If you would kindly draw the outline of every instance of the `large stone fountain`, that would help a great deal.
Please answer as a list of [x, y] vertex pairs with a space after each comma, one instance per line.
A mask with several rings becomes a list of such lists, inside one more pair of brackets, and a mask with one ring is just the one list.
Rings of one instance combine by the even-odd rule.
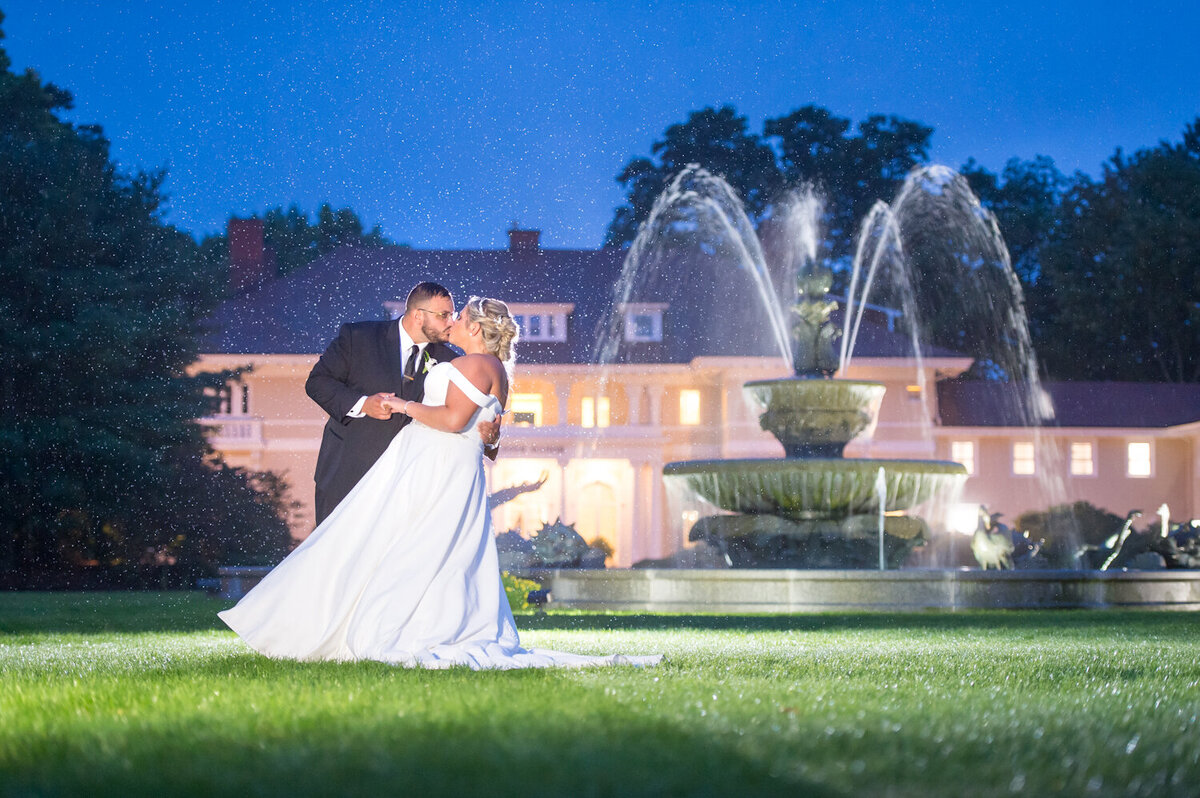
[[837, 305], [825, 298], [832, 278], [828, 271], [815, 269], [798, 278], [798, 301], [793, 309], [792, 338], [794, 377], [747, 382], [743, 388], [748, 402], [762, 410], [759, 424], [777, 438], [786, 452], [783, 459], [706, 460], [669, 463], [663, 470], [666, 481], [730, 514], [704, 517], [692, 526], [689, 537], [718, 547], [732, 567], [785, 568], [895, 568], [901, 565], [913, 549], [927, 541], [930, 529], [924, 519], [902, 513], [959, 487], [967, 474], [962, 464], [940, 461], [843, 458], [844, 446], [854, 438], [872, 429], [886, 388], [880, 383], [831, 378], [840, 360], [833, 346], [839, 334], [828, 318]]

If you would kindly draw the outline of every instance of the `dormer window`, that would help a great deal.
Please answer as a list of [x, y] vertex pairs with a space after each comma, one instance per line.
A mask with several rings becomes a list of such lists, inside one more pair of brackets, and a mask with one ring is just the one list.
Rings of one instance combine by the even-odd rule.
[[574, 308], [574, 303], [509, 303], [509, 309], [521, 330], [521, 340], [526, 341], [563, 342], [567, 340], [567, 318]]
[[629, 342], [662, 342], [662, 313], [669, 306], [665, 303], [630, 303], [623, 306], [624, 324], [624, 341]]

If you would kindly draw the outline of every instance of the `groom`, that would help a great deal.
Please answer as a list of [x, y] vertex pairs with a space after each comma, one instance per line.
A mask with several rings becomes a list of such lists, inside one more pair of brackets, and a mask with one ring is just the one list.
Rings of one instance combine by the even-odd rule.
[[[399, 321], [368, 321], [345, 324], [311, 371], [306, 383], [306, 393], [330, 415], [323, 434], [315, 472], [316, 524], [321, 523], [384, 452], [396, 434], [411, 420], [408, 416], [387, 411], [383, 403], [394, 399], [418, 401], [423, 398], [425, 377], [431, 365], [458, 357], [459, 353], [444, 342], [454, 321], [454, 306], [450, 291], [435, 282], [420, 282], [409, 292], [405, 312]], [[480, 423], [480, 433], [493, 458], [499, 431], [499, 422]]]

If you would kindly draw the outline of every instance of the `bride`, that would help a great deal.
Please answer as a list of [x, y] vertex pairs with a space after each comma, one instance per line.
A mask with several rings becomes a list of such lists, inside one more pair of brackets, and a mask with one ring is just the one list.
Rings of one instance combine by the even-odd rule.
[[487, 499], [478, 421], [499, 418], [506, 403], [518, 329], [504, 302], [472, 296], [450, 330], [449, 341], [466, 354], [429, 368], [422, 403], [394, 400], [388, 409], [413, 418], [369, 471], [313, 533], [232, 608], [218, 616], [256, 651], [271, 657], [304, 660], [376, 660], [411, 667], [442, 668], [461, 665], [476, 669], [659, 663], [662, 657], [595, 657], [521, 647], [500, 576]]

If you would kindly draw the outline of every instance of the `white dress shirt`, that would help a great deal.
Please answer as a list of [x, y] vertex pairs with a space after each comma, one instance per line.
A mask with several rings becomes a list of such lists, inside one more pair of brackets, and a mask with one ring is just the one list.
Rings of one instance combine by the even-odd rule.
[[[403, 326], [402, 321], [396, 321], [399, 326], [401, 362], [406, 365], [414, 344], [418, 349], [417, 369], [420, 368], [422, 354], [426, 344], [416, 344]], [[345, 415], [349, 418], [363, 418], [366, 414], [361, 410], [368, 397], [363, 395]]]

